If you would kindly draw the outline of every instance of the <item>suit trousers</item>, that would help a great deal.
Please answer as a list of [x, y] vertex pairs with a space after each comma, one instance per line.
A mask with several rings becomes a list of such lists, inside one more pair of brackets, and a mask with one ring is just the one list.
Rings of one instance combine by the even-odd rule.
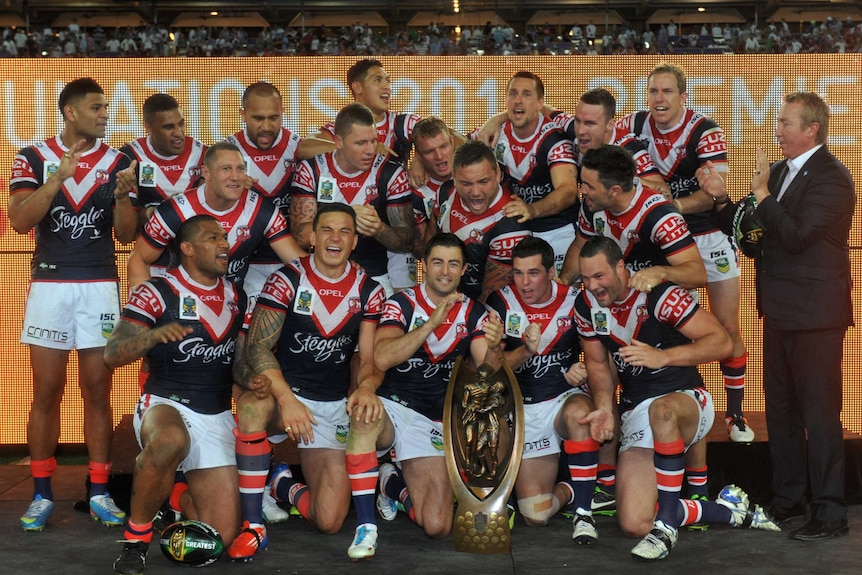
[[784, 509], [804, 501], [807, 485], [811, 490], [811, 516], [827, 522], [846, 521], [847, 507], [844, 499], [845, 487], [845, 463], [842, 427], [840, 417], [842, 402], [842, 364], [845, 327], [815, 330], [781, 330], [772, 328], [766, 319], [763, 332], [764, 386], [769, 443], [773, 469], [773, 505]]

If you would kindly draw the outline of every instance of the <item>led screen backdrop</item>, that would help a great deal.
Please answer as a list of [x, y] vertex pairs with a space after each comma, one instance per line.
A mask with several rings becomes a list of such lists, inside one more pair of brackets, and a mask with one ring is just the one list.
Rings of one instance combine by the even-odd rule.
[[[23, 145], [55, 135], [62, 125], [55, 102], [65, 81], [82, 76], [94, 76], [106, 90], [111, 116], [106, 139], [115, 147], [144, 134], [139, 110], [144, 98], [157, 91], [169, 92], [181, 102], [190, 134], [210, 144], [240, 129], [239, 102], [245, 84], [264, 79], [275, 84], [284, 96], [284, 125], [304, 136], [334, 117], [339, 107], [350, 101], [344, 75], [354, 59], [334, 58], [142, 59], [2, 59], [0, 138], [0, 252], [2, 267], [0, 343], [0, 444], [26, 443], [26, 422], [31, 391], [27, 349], [18, 342], [27, 285], [32, 236], [19, 236], [9, 227], [6, 215], [9, 170], [15, 153]], [[858, 185], [862, 180], [862, 156], [858, 153], [862, 115], [862, 58], [857, 54], [795, 56], [695, 56], [667, 58], [688, 70], [689, 107], [713, 116], [726, 131], [729, 148], [731, 196], [738, 197], [747, 190], [756, 145], [765, 147], [772, 160], [781, 157], [771, 132], [784, 93], [795, 90], [817, 90], [831, 106], [830, 147], [849, 167]], [[579, 95], [588, 88], [607, 87], [617, 96], [619, 115], [645, 108], [646, 75], [660, 60], [656, 57], [567, 57], [383, 58], [384, 63], [393, 80], [393, 110], [439, 115], [456, 130], [467, 131], [482, 123], [489, 115], [502, 110], [506, 80], [515, 70], [530, 69], [545, 78], [547, 104], [572, 112]], [[762, 410], [760, 324], [754, 308], [753, 268], [748, 260], [743, 263], [741, 320], [750, 353], [745, 406], [748, 411]], [[845, 387], [843, 419], [846, 427], [862, 433], [859, 381], [862, 377], [862, 343], [857, 329], [850, 329], [845, 345]], [[61, 442], [82, 442], [81, 398], [71, 374], [77, 369], [73, 360], [70, 365], [70, 380], [62, 408], [63, 420]], [[131, 412], [138, 395], [136, 369], [129, 367], [115, 373], [113, 396], [115, 421]], [[724, 409], [724, 392], [716, 364], [701, 369], [719, 409]], [[862, 262], [858, 249], [862, 240], [862, 220], [857, 215], [851, 241], [854, 277], [862, 281]], [[127, 250], [120, 250], [119, 261], [123, 277]], [[854, 300], [862, 303], [862, 294], [857, 287]], [[857, 323], [862, 305], [856, 304]]]

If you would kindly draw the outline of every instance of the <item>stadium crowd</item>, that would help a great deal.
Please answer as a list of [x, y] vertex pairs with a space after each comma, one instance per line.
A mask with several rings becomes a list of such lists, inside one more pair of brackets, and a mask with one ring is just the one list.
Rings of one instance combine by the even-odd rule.
[[304, 30], [276, 25], [265, 28], [168, 28], [156, 25], [108, 30], [99, 27], [82, 29], [75, 20], [66, 28], [55, 30], [50, 27], [28, 33], [24, 28], [3, 28], [0, 57], [129, 57], [303, 55], [445, 55], [616, 54], [733, 53], [829, 53], [862, 52], [862, 22], [856, 23], [849, 18], [845, 21], [830, 18], [822, 22], [812, 22], [798, 30], [785, 21], [743, 25], [721, 23], [686, 26], [684, 30], [673, 21], [639, 31], [626, 24], [613, 26], [577, 25], [565, 31], [556, 25], [528, 26], [524, 33], [518, 33], [509, 25], [487, 23], [483, 26], [456, 30], [438, 23], [389, 34], [360, 22], [336, 29], [321, 26]]

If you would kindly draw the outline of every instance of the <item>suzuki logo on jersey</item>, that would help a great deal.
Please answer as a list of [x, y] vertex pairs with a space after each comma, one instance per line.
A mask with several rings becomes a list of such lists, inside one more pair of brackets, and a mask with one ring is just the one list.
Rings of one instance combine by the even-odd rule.
[[655, 240], [657, 244], [663, 246], [671, 244], [688, 234], [688, 229], [682, 216], [675, 216], [667, 218], [662, 222], [656, 231]]
[[51, 232], [58, 232], [61, 230], [68, 230], [70, 239], [78, 239], [82, 237], [87, 230], [91, 230], [90, 239], [102, 238], [102, 234], [97, 225], [104, 221], [104, 210], [96, 209], [94, 205], [86, 212], [75, 214], [69, 212], [62, 206], [54, 207], [50, 212], [50, 218], [53, 224], [51, 228]]
[[520, 242], [523, 238], [521, 235], [516, 237], [508, 237], [498, 238], [492, 242], [492, 252], [496, 254], [496, 257], [504, 259], [511, 259], [511, 255], [513, 250]]
[[273, 274], [267, 281], [264, 290], [266, 294], [276, 301], [281, 302], [287, 301], [292, 297], [293, 291], [292, 287], [284, 278], [281, 274]]

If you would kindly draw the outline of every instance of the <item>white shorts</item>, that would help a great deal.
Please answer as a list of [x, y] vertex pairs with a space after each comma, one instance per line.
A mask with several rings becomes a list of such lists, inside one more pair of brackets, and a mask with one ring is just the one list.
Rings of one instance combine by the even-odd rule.
[[179, 463], [178, 470], [185, 472], [198, 469], [205, 469], [236, 465], [234, 428], [236, 428], [236, 420], [230, 410], [215, 414], [201, 414], [177, 402], [156, 395], [144, 394], [139, 400], [134, 413], [133, 424], [138, 443], [143, 447], [140, 436], [142, 423], [148, 409], [155, 405], [166, 405], [175, 409], [182, 418], [190, 437], [190, 444], [188, 456]]
[[[635, 447], [650, 449], [654, 449], [654, 440], [652, 430], [649, 421], [649, 405], [662, 395], [643, 401], [633, 409], [623, 414], [621, 418], [620, 444], [619, 451], [622, 452], [630, 448]], [[697, 430], [691, 442], [685, 445], [686, 449], [704, 437], [712, 427], [715, 415], [711, 395], [703, 388], [696, 388], [692, 390], [684, 390], [671, 393], [680, 393], [690, 396], [695, 403], [699, 411], [699, 421]]]
[[243, 289], [247, 296], [249, 302], [253, 302], [261, 292], [267, 280], [272, 273], [283, 267], [283, 263], [278, 263], [266, 264], [258, 263], [250, 264], [243, 283]]
[[387, 274], [394, 290], [398, 291], [416, 286], [417, 284], [417, 261], [413, 254], [392, 252], [388, 252], [388, 259]]
[[20, 343], [62, 350], [83, 349], [104, 347], [114, 328], [120, 320], [119, 285], [117, 281], [63, 282], [33, 281], [29, 286]]
[[559, 228], [541, 232], [533, 232], [534, 236], [543, 239], [549, 243], [553, 249], [555, 256], [555, 266], [558, 274], [562, 270], [562, 266], [567, 252], [576, 235], [576, 231], [574, 223], [572, 224], [567, 224]]
[[718, 231], [693, 236], [707, 271], [707, 281], [711, 283], [740, 277], [740, 269], [738, 253], [734, 248], [728, 236], [722, 232]]
[[586, 391], [580, 387], [567, 390], [556, 397], [539, 403], [524, 405], [525, 434], [524, 441], [523, 459], [533, 458], [560, 453], [560, 444], [563, 439], [556, 431], [554, 425], [557, 415], [568, 398], [575, 394], [588, 395]]
[[394, 446], [398, 461], [413, 459], [423, 457], [444, 457], [444, 447], [442, 422], [433, 421], [419, 413], [394, 401], [380, 397], [385, 409], [395, 429], [395, 438], [393, 446], [387, 446], [378, 456], [385, 455]]
[[[301, 441], [298, 442], [298, 449], [332, 449], [345, 450], [349, 427], [349, 419], [346, 409], [347, 399], [332, 401], [318, 401], [297, 397], [308, 409], [317, 421], [317, 425], [313, 427], [314, 435], [314, 441], [306, 444]], [[271, 443], [280, 443], [289, 438], [286, 434], [279, 433], [268, 436]]]

